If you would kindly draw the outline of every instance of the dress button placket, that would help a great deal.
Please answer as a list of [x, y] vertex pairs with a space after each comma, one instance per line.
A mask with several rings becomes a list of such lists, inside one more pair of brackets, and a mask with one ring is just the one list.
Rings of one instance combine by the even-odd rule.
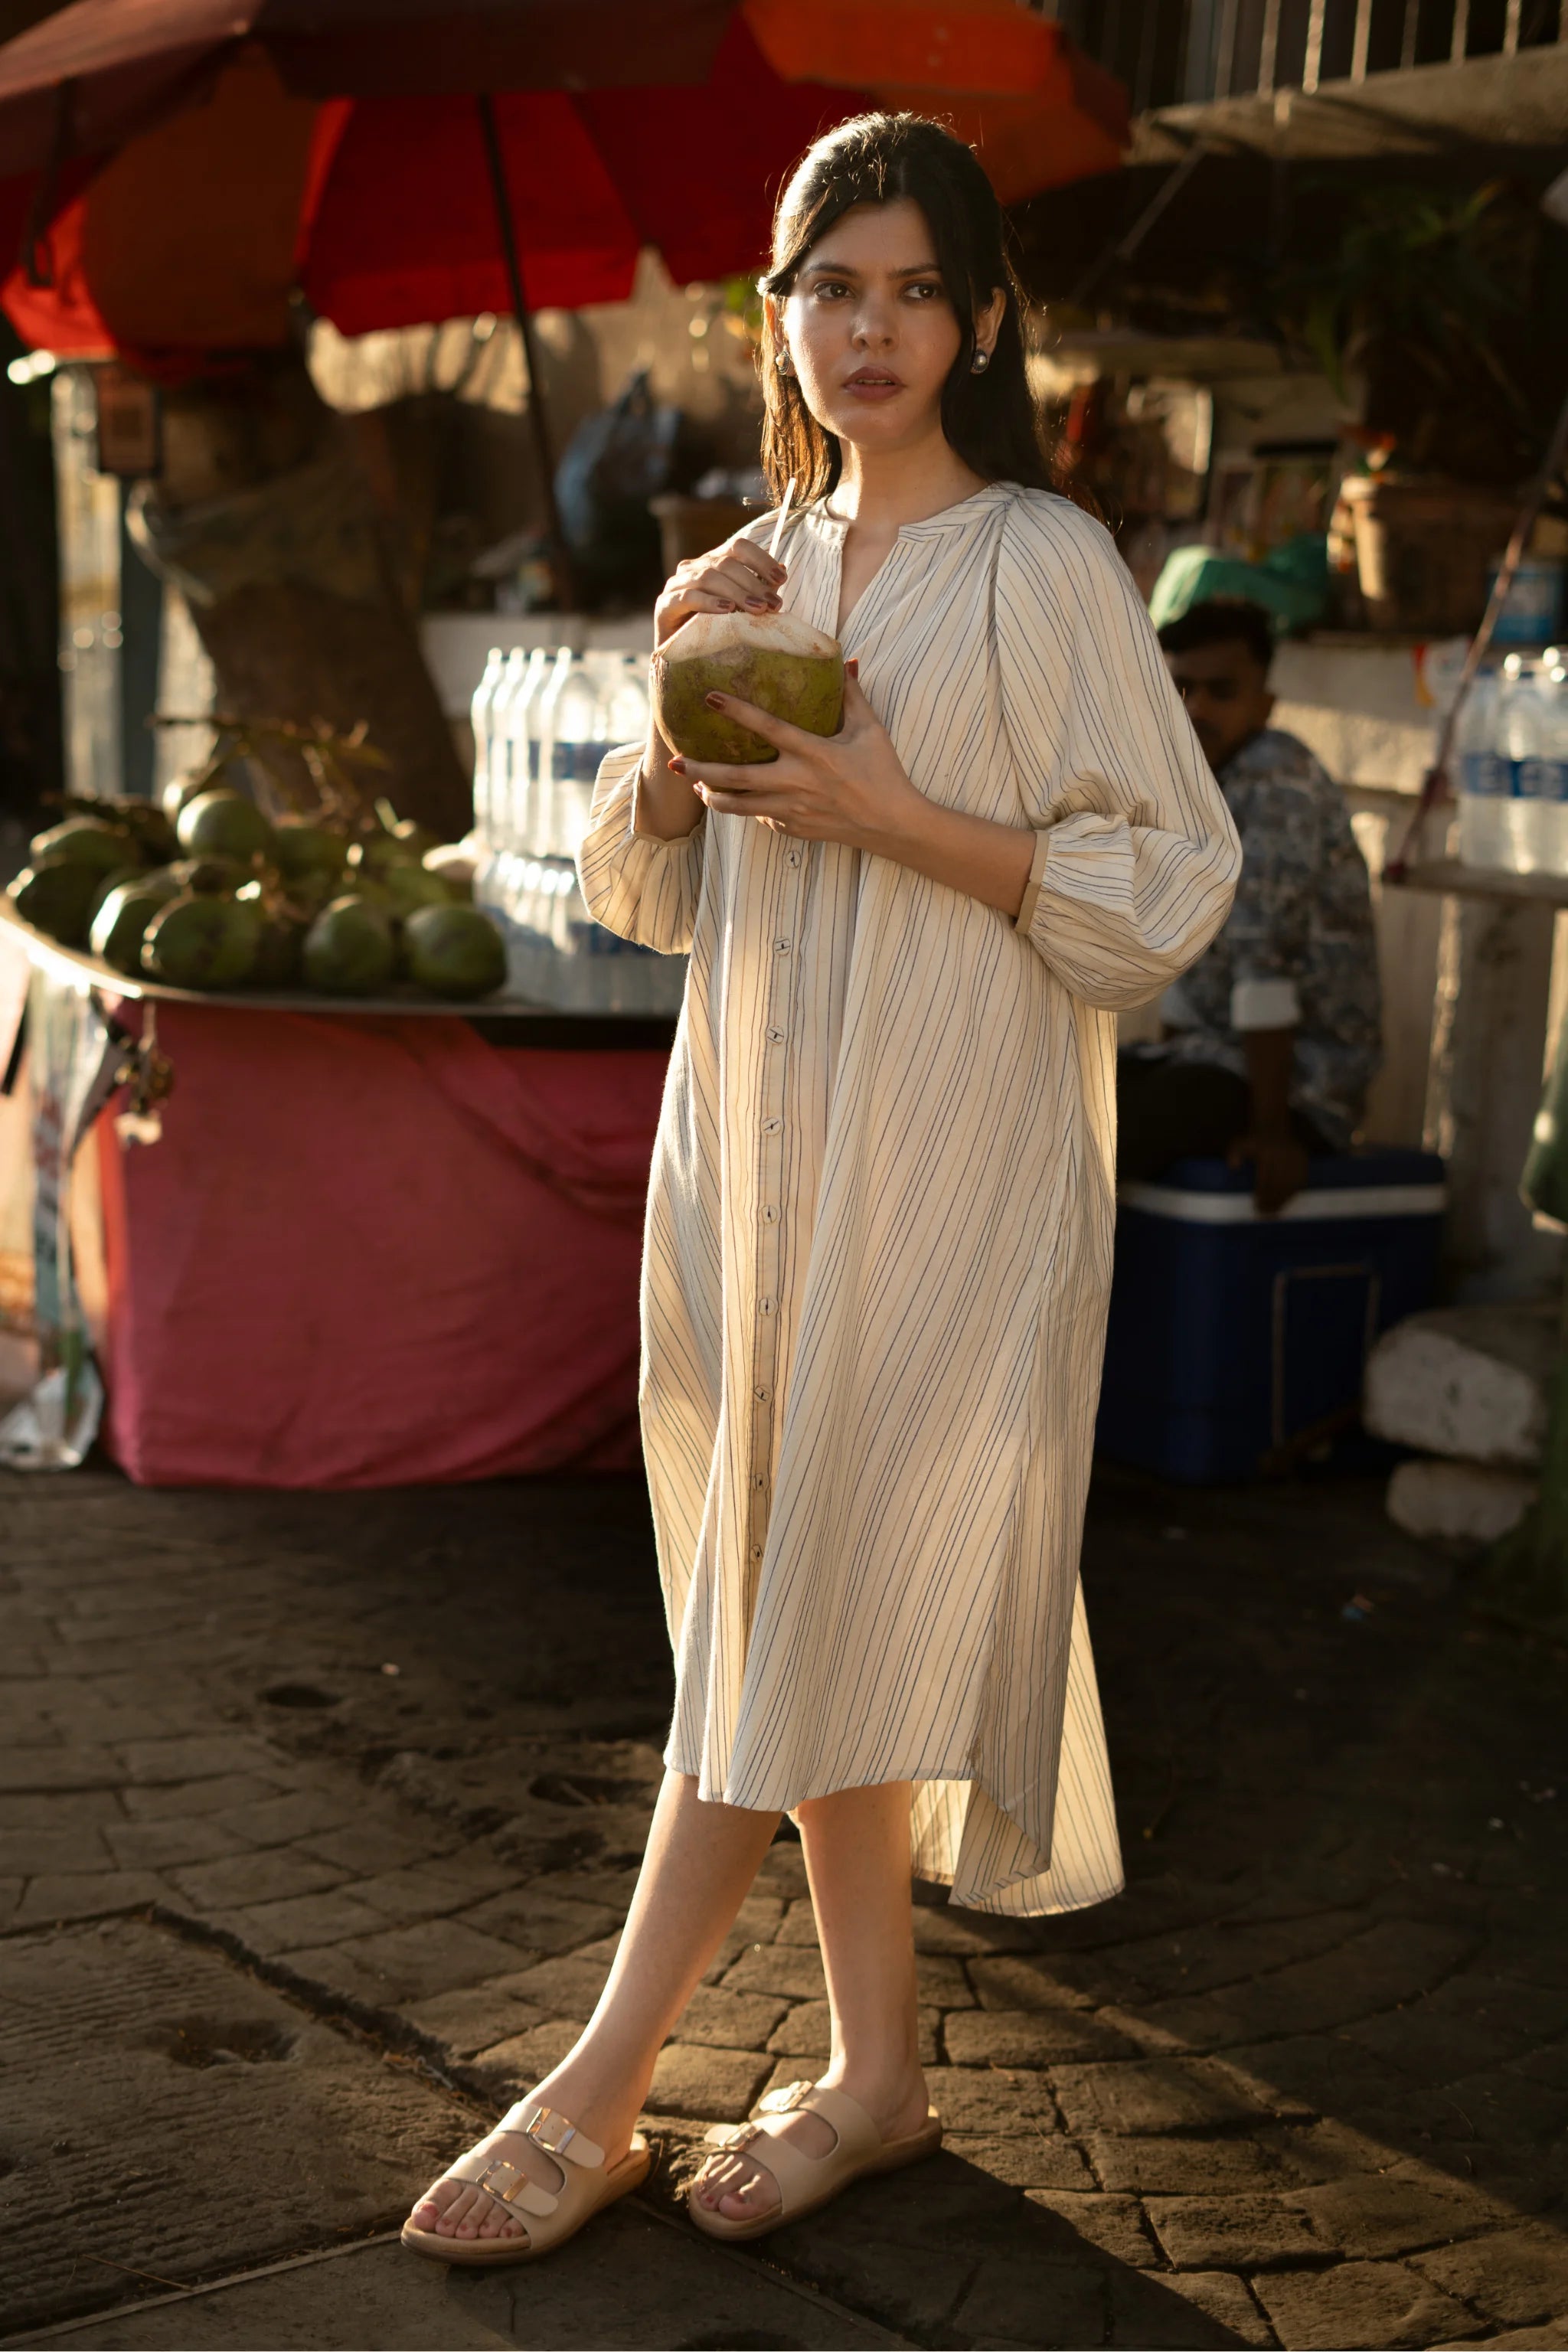
[[754, 1600], [756, 1581], [765, 1548], [772, 1496], [775, 1392], [778, 1373], [783, 1224], [782, 1213], [785, 1149], [784, 1116], [789, 1040], [794, 1014], [804, 877], [798, 848], [787, 854], [784, 897], [773, 941], [772, 976], [764, 1014], [764, 1051], [760, 1110], [759, 1211], [756, 1255], [756, 1293], [753, 1302], [753, 1412], [748, 1524], [749, 1602]]

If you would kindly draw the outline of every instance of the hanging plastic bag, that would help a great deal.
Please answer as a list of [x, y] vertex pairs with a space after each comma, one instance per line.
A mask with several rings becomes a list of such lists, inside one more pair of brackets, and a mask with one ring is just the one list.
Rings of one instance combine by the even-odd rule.
[[653, 400], [648, 369], [637, 369], [616, 399], [579, 425], [557, 467], [555, 498], [584, 596], [589, 601], [649, 598], [662, 583], [659, 530], [647, 505], [651, 498], [689, 479], [698, 468], [698, 453], [689, 447], [686, 420], [679, 407]]

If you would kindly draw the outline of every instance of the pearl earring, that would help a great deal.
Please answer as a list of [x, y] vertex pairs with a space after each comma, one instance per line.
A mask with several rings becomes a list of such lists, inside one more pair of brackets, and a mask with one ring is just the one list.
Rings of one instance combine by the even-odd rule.
[[777, 373], [787, 378], [794, 378], [795, 372], [793, 362], [787, 348], [783, 348], [778, 353], [774, 362]]
[[990, 365], [990, 354], [983, 349], [976, 349], [971, 362], [971, 373], [976, 376], [984, 374]]

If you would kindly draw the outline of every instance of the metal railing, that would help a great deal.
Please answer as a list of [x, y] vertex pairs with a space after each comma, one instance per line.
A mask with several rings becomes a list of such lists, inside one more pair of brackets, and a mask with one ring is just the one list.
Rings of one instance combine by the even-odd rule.
[[1361, 82], [1379, 74], [1547, 47], [1568, 39], [1568, 0], [1058, 0], [1053, 10], [1085, 51], [1125, 82], [1136, 114], [1170, 106], [1292, 89], [1310, 92], [1331, 81]]

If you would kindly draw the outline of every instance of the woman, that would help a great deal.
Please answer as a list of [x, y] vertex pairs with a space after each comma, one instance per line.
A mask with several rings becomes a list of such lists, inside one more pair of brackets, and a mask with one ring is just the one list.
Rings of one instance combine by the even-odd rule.
[[518, 2260], [547, 2250], [647, 2171], [636, 2125], [658, 2052], [726, 1934], [785, 1809], [799, 1823], [832, 2011], [832, 2057], [820, 2084], [783, 2092], [712, 2154], [689, 2199], [693, 2221], [714, 2236], [752, 2237], [821, 2203], [853, 2177], [927, 2154], [941, 2137], [919, 2064], [910, 1869], [983, 1911], [1034, 1916], [1105, 1900], [1121, 1884], [1113, 1810], [1076, 1566], [1100, 1373], [1113, 1218], [1114, 1009], [1152, 996], [1205, 948], [1228, 908], [1237, 842], [1129, 578], [1100, 524], [1053, 492], [1033, 413], [998, 205], [974, 156], [933, 123], [877, 114], [836, 129], [808, 152], [781, 200], [766, 294], [764, 456], [775, 487], [795, 476], [805, 502], [777, 563], [766, 523], [678, 572], [657, 607], [660, 643], [694, 613], [791, 610], [841, 638], [853, 663], [842, 733], [824, 741], [729, 698], [716, 704], [777, 746], [775, 764], [702, 771], [650, 740], [605, 759], [579, 866], [588, 905], [612, 929], [691, 963], [655, 1154], [645, 1255], [642, 1406], [652, 1501], [679, 1681], [667, 1769], [637, 1894], [601, 2004], [570, 2056], [415, 2209], [406, 2241], [446, 2260]]

